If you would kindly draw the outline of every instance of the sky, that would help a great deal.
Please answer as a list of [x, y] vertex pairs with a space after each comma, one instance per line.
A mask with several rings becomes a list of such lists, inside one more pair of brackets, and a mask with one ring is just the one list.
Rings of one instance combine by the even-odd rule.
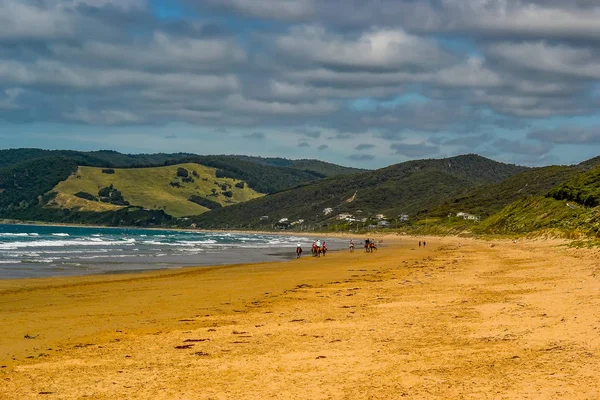
[[27, 147], [84, 150], [110, 149], [128, 153], [185, 152], [201, 154], [244, 154], [268, 157], [313, 158], [354, 167], [377, 168], [409, 160], [475, 153], [500, 161], [531, 166], [577, 163], [600, 154], [600, 2], [593, 0], [0, 0], [0, 148]]

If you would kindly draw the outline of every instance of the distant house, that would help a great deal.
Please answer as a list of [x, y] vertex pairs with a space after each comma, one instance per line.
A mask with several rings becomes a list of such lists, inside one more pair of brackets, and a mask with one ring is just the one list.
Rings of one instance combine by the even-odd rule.
[[456, 216], [464, 219], [465, 220], [469, 220], [479, 222], [480, 218], [479, 216], [478, 216], [463, 212], [460, 212], [456, 214]]
[[288, 223], [289, 221], [289, 219], [287, 218], [282, 218], [277, 222], [281, 224], [285, 223]]
[[379, 227], [386, 227], [390, 226], [390, 222], [389, 221], [381, 220], [383, 221], [379, 221], [378, 224]]
[[267, 220], [269, 219], [269, 216], [261, 216], [260, 219], [260, 221]]
[[375, 217], [376, 219], [381, 220], [385, 219], [385, 215], [381, 214], [377, 214]]
[[407, 214], [402, 214], [401, 216], [400, 214], [399, 221], [401, 222], [405, 222], [409, 220], [409, 215]]
[[333, 208], [328, 207], [323, 210], [323, 214], [326, 215], [328, 215], [332, 213], [333, 212]]
[[353, 218], [353, 215], [348, 213], [340, 213], [342, 214], [338, 214], [336, 217], [337, 220], [348, 220]]

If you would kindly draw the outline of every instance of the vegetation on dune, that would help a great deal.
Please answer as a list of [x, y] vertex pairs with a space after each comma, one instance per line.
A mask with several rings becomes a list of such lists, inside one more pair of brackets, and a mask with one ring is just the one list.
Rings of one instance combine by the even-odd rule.
[[548, 196], [558, 200], [568, 200], [585, 206], [592, 207], [600, 205], [600, 167], [597, 167], [587, 172], [582, 173], [574, 177], [568, 181], [550, 191]]
[[499, 211], [504, 207], [516, 200], [530, 196], [542, 196], [557, 185], [561, 184], [581, 172], [580, 168], [573, 166], [550, 166], [548, 167], [534, 168], [514, 175], [498, 183], [484, 185], [479, 187], [470, 188], [458, 196], [432, 209], [429, 215], [436, 216], [446, 216], [450, 213], [454, 215], [459, 212], [465, 212], [485, 218]]
[[600, 209], [570, 205], [565, 201], [558, 200], [548, 197], [535, 196], [518, 200], [482, 222], [476, 229], [477, 232], [483, 232], [495, 234], [524, 234], [537, 231], [542, 232], [552, 230], [555, 234], [573, 238], [581, 236], [600, 236]]
[[[130, 204], [148, 209], [159, 209], [174, 217], [202, 214], [211, 208], [190, 200], [191, 196], [204, 197], [211, 197], [210, 205], [214, 208], [213, 202], [225, 206], [261, 196], [261, 194], [248, 187], [240, 188], [235, 186], [237, 181], [227, 178], [217, 178], [215, 169], [209, 168], [195, 164], [185, 164], [163, 167], [124, 169], [114, 169], [114, 174], [104, 174], [100, 168], [88, 167], [80, 167], [77, 172], [56, 186], [53, 191], [64, 195], [82, 197], [81, 193], [93, 194], [97, 193], [98, 200], [109, 204], [126, 206]], [[92, 210], [96, 209], [96, 205], [90, 203], [89, 208], [85, 206], [79, 206], [80, 211]], [[64, 207], [59, 198], [49, 205], [56, 207]], [[192, 177], [194, 172], [199, 177], [194, 180]], [[95, 202], [91, 198], [83, 201]]]

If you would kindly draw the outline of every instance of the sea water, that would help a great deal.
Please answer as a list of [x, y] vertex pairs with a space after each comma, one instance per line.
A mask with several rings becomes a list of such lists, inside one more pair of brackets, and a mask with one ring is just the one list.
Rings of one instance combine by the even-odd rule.
[[326, 240], [329, 249], [333, 250], [346, 247], [346, 240], [320, 237], [311, 238], [286, 235], [247, 233], [191, 231], [120, 228], [78, 227], [39, 225], [0, 225], [0, 279], [114, 273], [196, 266], [235, 264], [294, 258], [298, 242], [303, 246], [305, 256], [309, 254], [312, 242], [317, 239]]

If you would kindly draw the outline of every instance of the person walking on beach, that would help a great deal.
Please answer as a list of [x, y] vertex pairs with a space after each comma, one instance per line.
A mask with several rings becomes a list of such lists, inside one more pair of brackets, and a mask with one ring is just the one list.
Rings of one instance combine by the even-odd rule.
[[370, 241], [368, 237], [366, 240], [365, 238], [365, 251], [368, 252], [370, 251]]
[[353, 239], [351, 239], [349, 245], [350, 252], [354, 252], [354, 244]]
[[302, 248], [300, 243], [297, 244], [296, 252], [297, 258], [300, 258], [302, 253]]
[[421, 247], [422, 243], [423, 242], [419, 241], [419, 247]]

